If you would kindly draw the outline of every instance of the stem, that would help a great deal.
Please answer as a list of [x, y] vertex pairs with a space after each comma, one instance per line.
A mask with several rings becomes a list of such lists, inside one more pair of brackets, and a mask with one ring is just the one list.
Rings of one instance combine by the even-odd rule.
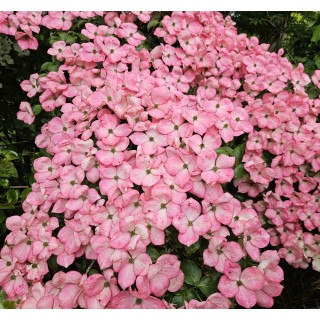
[[7, 188], [12, 189], [23, 189], [31, 187], [29, 186], [10, 186]]
[[197, 291], [195, 291], [198, 299], [201, 301], [202, 301], [202, 300], [198, 294]]
[[95, 261], [96, 260], [93, 260], [86, 270], [86, 274], [89, 272], [93, 265]]

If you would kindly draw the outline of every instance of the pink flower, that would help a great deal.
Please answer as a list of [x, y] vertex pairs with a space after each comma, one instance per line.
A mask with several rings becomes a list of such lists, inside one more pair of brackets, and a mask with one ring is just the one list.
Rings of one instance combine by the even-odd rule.
[[79, 167], [75, 167], [71, 165], [62, 168], [60, 172], [60, 186], [62, 195], [67, 198], [71, 198], [75, 199], [82, 196], [89, 188], [88, 186], [82, 185], [81, 184], [81, 183], [84, 179], [84, 171]]
[[34, 122], [35, 118], [31, 105], [27, 102], [21, 102], [19, 107], [20, 109], [21, 110], [17, 112], [17, 118], [25, 123], [30, 125]]
[[140, 44], [141, 42], [142, 41], [146, 39], [144, 36], [137, 32], [137, 27], [135, 24], [131, 23], [122, 23], [118, 31], [118, 36], [121, 38], [126, 38], [127, 42], [132, 45], [136, 46]]
[[203, 253], [204, 264], [213, 267], [218, 271], [222, 273], [224, 272], [225, 264], [226, 261], [235, 262], [233, 263], [237, 262], [245, 256], [245, 254], [241, 248], [239, 244], [233, 241], [229, 242], [223, 237], [215, 237], [215, 236], [210, 239], [208, 248]]
[[42, 18], [42, 24], [46, 26], [47, 28], [52, 29], [68, 30], [71, 28], [72, 24], [72, 20], [74, 17], [72, 13], [65, 11], [66, 12], [58, 11], [49, 11], [47, 15]]
[[139, 294], [138, 292], [134, 291], [123, 291], [114, 297], [110, 302], [107, 308], [114, 309], [166, 309], [165, 304], [161, 300], [151, 296], [147, 296], [143, 294]]
[[54, 304], [55, 304], [60, 308], [67, 309], [76, 308], [78, 305], [78, 298], [82, 291], [81, 287], [83, 283], [87, 277], [87, 275], [82, 275], [76, 271], [70, 271], [67, 273], [59, 272], [55, 274], [52, 280], [53, 286], [61, 287], [56, 296], [54, 300]]
[[114, 165], [116, 166], [121, 164], [123, 162], [124, 158], [124, 152], [127, 148], [128, 147], [130, 142], [128, 138], [124, 137], [115, 145], [107, 145], [100, 141], [97, 142], [97, 145], [103, 150], [98, 150], [95, 155], [99, 163], [105, 166]]
[[117, 249], [136, 250], [144, 251], [149, 243], [150, 243], [148, 230], [145, 224], [145, 221], [138, 217], [129, 216], [120, 222], [119, 229], [114, 232], [112, 238], [110, 242], [110, 246]]
[[48, 49], [48, 54], [53, 55], [51, 56], [56, 56], [56, 57], [58, 60], [62, 60], [63, 58], [63, 52], [64, 52], [66, 48], [66, 44], [65, 41], [57, 41], [53, 43], [52, 48]]
[[177, 155], [174, 155], [168, 158], [165, 164], [165, 168], [168, 173], [169, 174], [175, 177], [175, 181], [180, 188], [184, 188], [192, 176], [196, 174], [198, 169], [196, 164], [196, 160], [195, 156], [186, 154], [181, 154]]
[[221, 139], [219, 135], [214, 134], [214, 132], [207, 131], [205, 135], [204, 133], [203, 139], [200, 135], [194, 135], [190, 138], [186, 139], [188, 144], [191, 148], [196, 154], [200, 154], [202, 151], [209, 150], [213, 150], [219, 148], [221, 145]]
[[144, 204], [144, 211], [151, 213], [149, 216], [152, 220], [155, 226], [160, 229], [163, 230], [170, 226], [173, 218], [181, 212], [180, 206], [172, 202], [172, 191], [167, 187], [156, 187], [156, 186], [152, 189], [151, 194], [152, 198]]
[[167, 139], [165, 135], [159, 134], [158, 130], [154, 126], [150, 126], [148, 130], [146, 133], [138, 132], [136, 132], [131, 135], [130, 136], [130, 140], [136, 145], [141, 146], [141, 147], [143, 154], [147, 155], [151, 155], [152, 154], [157, 153], [161, 146], [162, 147], [168, 146], [167, 145]]
[[202, 172], [201, 171], [201, 176], [204, 181], [208, 183], [223, 183], [231, 181], [233, 174], [232, 166], [234, 165], [235, 159], [234, 157], [230, 157], [223, 154], [219, 156], [213, 151], [204, 151], [199, 154], [198, 158], [197, 163]]
[[[106, 114], [100, 118], [98, 123], [97, 121], [96, 123], [96, 127], [95, 134], [97, 138], [102, 140], [102, 142], [106, 144], [115, 145], [120, 141], [122, 137], [128, 136], [131, 131], [131, 130], [127, 124], [119, 124], [119, 120], [115, 115], [107, 114]], [[99, 122], [100, 126], [98, 124]]]
[[196, 134], [197, 132], [200, 136], [201, 135], [205, 134], [208, 129], [212, 126], [214, 125], [216, 118], [212, 113], [206, 112], [200, 112], [196, 110], [183, 110], [182, 113], [183, 117], [190, 123], [193, 125], [193, 129]]
[[13, 275], [7, 277], [7, 281], [2, 283], [2, 287], [6, 294], [7, 294], [9, 299], [20, 298], [25, 295], [28, 291], [28, 286], [26, 280], [22, 277], [20, 272], [18, 270], [11, 274]]
[[157, 259], [156, 263], [150, 266], [148, 274], [144, 276], [139, 276], [136, 283], [139, 292], [147, 294], [152, 294], [158, 297], [163, 296], [168, 289], [171, 292], [175, 292], [179, 290], [183, 284], [184, 276], [183, 272], [180, 269], [180, 263], [176, 256], [168, 254], [164, 254]]
[[149, 22], [149, 21], [151, 17], [152, 11], [132, 11], [133, 14], [137, 15], [138, 19], [143, 22], [145, 23]]
[[320, 87], [320, 70], [315, 70], [312, 76], [312, 81], [319, 89]]
[[121, 292], [117, 286], [117, 281], [113, 274], [113, 271], [109, 269], [109, 270], [104, 271], [103, 275], [101, 274], [94, 274], [89, 276], [84, 282], [82, 286], [83, 288], [83, 293], [87, 296], [79, 296], [79, 303], [82, 308], [105, 308], [113, 297]]
[[100, 62], [104, 60], [104, 55], [102, 54], [101, 53], [98, 47], [93, 44], [94, 43], [88, 42], [90, 43], [83, 43], [81, 47], [81, 50], [79, 56], [80, 57], [82, 61], [89, 62]]
[[39, 78], [39, 74], [35, 73], [30, 75], [30, 78], [31, 79], [22, 81], [20, 85], [22, 89], [26, 92], [27, 92], [27, 96], [30, 98], [34, 96], [38, 93], [41, 92], [41, 87], [40, 87], [38, 82]]
[[26, 271], [27, 272], [26, 279], [30, 281], [37, 282], [41, 280], [42, 280], [43, 276], [47, 274], [49, 271], [49, 269], [47, 263], [43, 260], [39, 260], [41, 261], [35, 261], [31, 264], [27, 266]]
[[204, 301], [190, 300], [189, 303], [186, 303], [186, 309], [229, 309], [231, 306], [231, 301], [220, 293], [214, 293], [208, 297], [206, 301]]
[[135, 184], [145, 186], [152, 186], [154, 185], [160, 180], [163, 170], [159, 165], [159, 164], [149, 157], [147, 156], [140, 156], [137, 160], [136, 164], [136, 168], [133, 169], [130, 174], [130, 178]]
[[296, 69], [294, 69], [291, 73], [291, 79], [295, 89], [298, 90], [303, 90], [303, 87], [309, 84], [310, 83], [310, 79], [308, 75], [302, 71], [304, 71], [304, 66], [300, 63], [299, 63]]
[[210, 226], [210, 220], [208, 215], [200, 215], [201, 209], [200, 204], [196, 201], [191, 198], [184, 202], [181, 207], [181, 211], [182, 211], [180, 215], [174, 217], [172, 223], [175, 228], [180, 232], [178, 238], [180, 242], [188, 246], [189, 246], [198, 241], [199, 237], [205, 234], [209, 230]]
[[253, 223], [253, 224], [248, 226], [244, 231], [244, 246], [246, 250], [250, 257], [254, 260], [258, 260], [260, 255], [260, 253], [259, 248], [263, 248], [267, 246], [269, 243], [270, 236], [264, 229], [259, 226], [261, 225], [257, 223]]
[[34, 167], [37, 172], [35, 174], [35, 178], [39, 183], [43, 182], [48, 179], [48, 180], [52, 180], [58, 178], [60, 175], [60, 167], [51, 162], [53, 161], [52, 160], [46, 157], [40, 157], [42, 158], [37, 158], [34, 162]]
[[152, 262], [150, 256], [145, 253], [140, 254], [138, 253], [132, 253], [131, 257], [122, 264], [118, 271], [118, 282], [120, 286], [124, 290], [134, 284], [137, 276], [146, 275]]
[[122, 192], [125, 192], [129, 188], [133, 186], [132, 182], [129, 179], [132, 166], [125, 162], [120, 165], [116, 167], [112, 167], [102, 168], [100, 171], [101, 180], [99, 184], [100, 189], [102, 194], [111, 195], [118, 189]]
[[38, 42], [36, 38], [32, 36], [32, 32], [31, 31], [25, 32], [19, 32], [19, 31], [15, 33], [15, 39], [17, 40], [18, 44], [22, 50], [33, 49], [31, 50], [36, 50], [38, 47]]
[[101, 49], [106, 56], [107, 61], [111, 63], [116, 63], [120, 61], [126, 54], [126, 50], [124, 47], [120, 46], [120, 41], [116, 38], [111, 36], [109, 37], [96, 37], [95, 40], [96, 43]]
[[[46, 297], [45, 294], [45, 290], [43, 286], [40, 282], [38, 282], [32, 287], [31, 292], [29, 292], [26, 299], [22, 301], [21, 305], [20, 306], [21, 309], [34, 309], [39, 308], [37, 309], [48, 308], [52, 308], [53, 301], [52, 296], [50, 297]], [[51, 303], [48, 301], [51, 300]]]
[[188, 123], [185, 123], [185, 118], [181, 115], [179, 110], [174, 110], [172, 113], [171, 118], [167, 120], [165, 119], [161, 119], [158, 124], [158, 131], [161, 133], [166, 135], [167, 142], [169, 145], [173, 145], [173, 143], [177, 141], [180, 137], [186, 138], [191, 136], [193, 129], [192, 130], [192, 125]]
[[[268, 44], [260, 44], [257, 38], [238, 33], [232, 19], [217, 12], [175, 12], [159, 16], [150, 12], [78, 12], [21, 12], [0, 12], [0, 32], [14, 37], [22, 49], [36, 49], [42, 36], [41, 28], [55, 29], [49, 54], [58, 70], [32, 75], [20, 85], [35, 106], [39, 102], [43, 110], [49, 113], [35, 142], [47, 155], [34, 160], [35, 182], [22, 205], [23, 215], [7, 217], [6, 226], [9, 231], [0, 254], [0, 285], [4, 292], [22, 308], [175, 308], [167, 293], [180, 291], [184, 283], [184, 274], [180, 269], [180, 259], [190, 256], [222, 274], [218, 286], [221, 293], [215, 291], [204, 301], [191, 300], [183, 302], [186, 308], [230, 308], [232, 299], [246, 309], [255, 305], [270, 308], [281, 293], [284, 274], [278, 263], [284, 258], [292, 267], [320, 269], [320, 195], [318, 185], [320, 181], [320, 125], [317, 117], [320, 110], [320, 99], [309, 98], [306, 87], [311, 81], [300, 63], [295, 69], [283, 55], [284, 51], [270, 52]], [[48, 275], [52, 255], [61, 267], [74, 269], [84, 260], [98, 263], [101, 273], [56, 272], [50, 281]], [[21, 102], [17, 118], [30, 125], [34, 120], [33, 108], [28, 102]], [[159, 46], [145, 38], [145, 30], [155, 25], [154, 36], [159, 38]], [[316, 70], [312, 76], [313, 84], [320, 88], [320, 73]], [[82, 28], [80, 37], [75, 36], [74, 29]], [[176, 255], [168, 254], [181, 243]], [[198, 249], [197, 244], [207, 242], [207, 247]]]
[[223, 295], [229, 298], [235, 297], [238, 304], [246, 308], [252, 308], [257, 302], [257, 300], [255, 292], [263, 288], [264, 282], [264, 276], [258, 268], [254, 267], [250, 267], [245, 269], [241, 272], [240, 266], [236, 264], [232, 264], [225, 270], [225, 274], [221, 277], [218, 285], [218, 289], [220, 290]]

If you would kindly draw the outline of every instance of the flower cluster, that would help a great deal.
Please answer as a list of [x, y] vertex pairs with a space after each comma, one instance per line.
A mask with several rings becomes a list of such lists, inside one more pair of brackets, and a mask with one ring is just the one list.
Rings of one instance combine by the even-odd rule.
[[[7, 227], [11, 231], [1, 252], [0, 267], [0, 284], [9, 297], [23, 308], [175, 308], [175, 301], [166, 301], [166, 294], [180, 291], [186, 276], [181, 269], [179, 251], [167, 250], [154, 260], [150, 254], [149, 248], [168, 248], [169, 239], [176, 233], [178, 243], [185, 248], [191, 248], [201, 241], [207, 245], [200, 257], [203, 267], [219, 274], [218, 292], [211, 292], [204, 301], [189, 298], [183, 305], [187, 308], [229, 308], [234, 301], [247, 309], [257, 304], [269, 308], [282, 290], [283, 272], [279, 265], [280, 258], [284, 258], [295, 267], [306, 267], [312, 262], [313, 268], [320, 271], [320, 220], [318, 183], [320, 128], [318, 119], [320, 100], [309, 98], [304, 89], [311, 81], [300, 64], [296, 69], [279, 53], [267, 52], [268, 46], [237, 32], [232, 20], [214, 12], [175, 12], [163, 17], [161, 26], [153, 31], [160, 44], [148, 49], [146, 37], [139, 32], [138, 26], [150, 20], [152, 12], [115, 13], [49, 13], [43, 17], [29, 13], [3, 13], [1, 31], [16, 35], [18, 26], [32, 43], [31, 33], [40, 30], [32, 25], [68, 30], [74, 17], [88, 18], [98, 14], [104, 17], [102, 25], [87, 22], [81, 32], [88, 38], [87, 42], [69, 44], [57, 40], [47, 52], [60, 62], [59, 70], [41, 76], [34, 74], [20, 85], [30, 98], [38, 96], [43, 109], [55, 115], [43, 126], [36, 140], [37, 146], [46, 150], [48, 155], [34, 160], [35, 182], [23, 205], [24, 214], [8, 218]], [[82, 274], [77, 271], [59, 271], [48, 281], [48, 260], [53, 257], [61, 267], [67, 268], [83, 257], [96, 263], [101, 270], [94, 274]], [[18, 118], [31, 124], [35, 117], [30, 104], [22, 101]], [[311, 80], [319, 87], [319, 74], [315, 73]], [[245, 200], [241, 201], [241, 194], [246, 194]]]
[[72, 20], [78, 17], [85, 19], [103, 14], [103, 12], [79, 12], [71, 11], [73, 12], [52, 11], [45, 14], [42, 12], [33, 12], [29, 11], [23, 12], [11, 12], [7, 11], [5, 12], [0, 12], [0, 33], [13, 36], [22, 50], [30, 49], [35, 51], [38, 47], [38, 40], [35, 35], [39, 34], [41, 26], [45, 26], [49, 29], [68, 30], [72, 27]]

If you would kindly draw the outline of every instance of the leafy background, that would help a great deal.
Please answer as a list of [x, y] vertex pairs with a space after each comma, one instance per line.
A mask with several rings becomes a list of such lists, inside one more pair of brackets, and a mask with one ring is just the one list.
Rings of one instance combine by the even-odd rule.
[[[4, 65], [0, 64], [0, 119], [0, 249], [8, 232], [5, 225], [6, 218], [13, 215], [21, 214], [23, 201], [27, 195], [33, 182], [33, 173], [32, 164], [34, 159], [43, 155], [44, 151], [37, 148], [34, 143], [34, 139], [39, 132], [41, 127], [48, 119], [48, 115], [43, 112], [35, 99], [30, 101], [37, 116], [35, 121], [30, 127], [15, 118], [21, 101], [26, 100], [26, 96], [20, 87], [21, 81], [29, 78], [30, 74], [38, 72], [44, 73], [57, 70], [60, 65], [46, 53], [53, 41], [62, 40], [71, 43], [86, 39], [79, 33], [85, 21], [78, 18], [69, 32], [56, 32], [43, 28], [38, 36], [39, 44], [38, 50], [30, 52], [29, 56], [20, 56], [18, 51], [11, 50], [10, 55], [14, 64]], [[306, 72], [311, 75], [315, 69], [320, 69], [320, 12], [231, 12], [222, 12], [225, 16], [230, 15], [237, 25], [239, 33], [245, 33], [251, 36], [257, 36], [261, 42], [270, 43], [269, 51], [277, 51], [283, 47], [285, 51], [285, 55], [294, 66], [300, 63], [304, 64]], [[177, 294], [165, 298], [181, 307], [184, 300], [197, 299], [203, 299], [215, 291], [220, 275], [212, 269], [205, 266], [198, 260], [207, 244], [205, 239], [200, 240], [189, 248], [182, 246], [177, 239], [176, 230], [169, 228], [166, 232], [170, 239], [171, 250], [182, 250], [185, 257], [181, 266], [185, 276], [185, 284]], [[320, 279], [319, 274], [310, 268], [306, 270], [294, 269], [282, 261], [281, 265], [285, 272], [284, 290], [281, 296], [275, 299], [274, 308], [320, 308]], [[143, 25], [141, 30], [147, 39], [142, 45], [147, 48], [155, 47], [158, 41], [156, 37], [152, 36], [152, 32], [159, 24], [160, 19], [167, 12], [155, 12], [147, 26]], [[73, 267], [82, 273], [89, 269], [89, 274], [96, 273], [95, 265], [84, 259], [77, 262]], [[14, 308], [14, 304], [7, 300], [4, 294], [0, 289], [0, 308]], [[160, 249], [150, 248], [148, 252], [154, 262], [162, 253]], [[49, 266], [52, 273], [59, 271], [61, 267], [56, 264], [55, 260], [51, 259]], [[319, 95], [319, 91], [310, 86], [308, 93], [313, 99]], [[93, 23], [99, 24], [103, 23], [99, 17], [93, 19]], [[234, 153], [241, 153], [243, 145], [235, 148]], [[0, 38], [6, 37], [0, 34]]]

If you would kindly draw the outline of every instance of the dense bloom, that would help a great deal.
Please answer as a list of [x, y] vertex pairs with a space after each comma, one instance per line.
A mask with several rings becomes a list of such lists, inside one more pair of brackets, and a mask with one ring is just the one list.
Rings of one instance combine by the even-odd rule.
[[[20, 85], [32, 102], [38, 99], [42, 109], [52, 115], [36, 139], [36, 145], [48, 153], [34, 161], [35, 181], [23, 204], [23, 215], [8, 217], [6, 224], [9, 232], [0, 256], [0, 285], [10, 299], [22, 308], [229, 308], [233, 297], [238, 305], [247, 308], [257, 305], [270, 308], [282, 291], [283, 271], [278, 265], [281, 257], [294, 267], [320, 269], [320, 198], [319, 191], [320, 147], [319, 100], [310, 98], [305, 91], [306, 85], [319, 85], [319, 70], [310, 79], [300, 63], [295, 69], [283, 55], [283, 50], [273, 54], [254, 37], [239, 35], [231, 19], [216, 12], [174, 12], [170, 15], [161, 14], [159, 24], [152, 12], [74, 12], [23, 13], [5, 12], [0, 14], [0, 32], [15, 37], [22, 49], [36, 49], [38, 43], [34, 35], [40, 32], [40, 27], [57, 30], [61, 38], [53, 36], [48, 53], [54, 63], [46, 72], [33, 74]], [[30, 103], [23, 101], [16, 117], [28, 124], [33, 123], [36, 113]], [[60, 267], [83, 270], [79, 271], [56, 272], [50, 281], [49, 269], [53, 261]], [[158, 27], [146, 38], [140, 25], [150, 22]], [[202, 285], [217, 279], [217, 290]]]

